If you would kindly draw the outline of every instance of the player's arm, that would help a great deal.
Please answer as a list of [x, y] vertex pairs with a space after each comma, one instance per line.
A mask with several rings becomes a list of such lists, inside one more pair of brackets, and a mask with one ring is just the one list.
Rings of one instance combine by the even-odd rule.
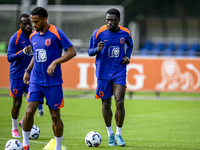
[[54, 74], [54, 71], [57, 65], [67, 61], [69, 60], [75, 56], [76, 56], [76, 52], [73, 46], [68, 47], [65, 51], [67, 52], [63, 55], [63, 56], [55, 60], [51, 63], [47, 69], [47, 73], [50, 77], [51, 76]]
[[10, 62], [14, 61], [24, 56], [23, 50], [17, 51], [17, 45], [15, 45], [15, 38], [14, 37], [10, 37], [12, 38], [10, 39], [7, 51], [7, 60]]
[[23, 81], [25, 84], [29, 84], [30, 75], [29, 75], [33, 67], [34, 63], [34, 56], [33, 56], [29, 65], [27, 68], [26, 70], [25, 68], [25, 72], [23, 77]]
[[130, 62], [131, 55], [133, 48], [133, 44], [131, 36], [126, 42], [126, 51], [125, 49], [126, 55], [123, 59], [122, 63], [127, 64], [131, 63]]
[[100, 43], [97, 37], [96, 39], [96, 34], [97, 30], [96, 29], [91, 37], [88, 50], [88, 55], [91, 56], [95, 56], [98, 52], [102, 50], [104, 45], [104, 42], [100, 41]]
[[27, 47], [26, 47], [23, 49], [19, 51], [17, 51], [17, 45], [15, 45], [15, 39], [13, 36], [10, 40], [7, 51], [7, 60], [10, 62], [17, 60], [21, 58], [27, 53], [31, 51], [31, 49]]

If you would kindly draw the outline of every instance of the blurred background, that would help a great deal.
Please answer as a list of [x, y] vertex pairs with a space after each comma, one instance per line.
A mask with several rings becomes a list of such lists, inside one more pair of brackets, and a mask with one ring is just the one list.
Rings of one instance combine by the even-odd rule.
[[200, 57], [200, 52], [199, 44], [200, 40], [200, 0], [0, 0], [0, 53], [5, 54], [10, 37], [19, 29], [18, 23], [17, 25], [19, 15], [24, 12], [29, 13], [36, 6], [43, 6], [48, 10], [49, 14], [48, 20], [50, 24], [53, 24], [62, 29], [74, 45], [79, 55], [87, 55], [87, 50], [90, 38], [94, 30], [105, 24], [105, 14], [108, 9], [114, 7], [118, 8], [121, 13], [121, 20], [120, 24], [126, 27], [128, 27], [131, 32], [134, 43], [134, 49], [132, 55], [146, 57], [157, 57], [161, 56], [166, 57]]

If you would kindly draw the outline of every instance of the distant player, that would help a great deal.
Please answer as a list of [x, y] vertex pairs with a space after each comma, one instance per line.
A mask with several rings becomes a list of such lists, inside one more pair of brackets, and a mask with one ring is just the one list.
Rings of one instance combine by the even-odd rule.
[[[27, 99], [27, 106], [26, 111], [23, 122], [23, 131], [22, 129], [23, 137], [23, 146], [25, 150], [29, 150], [29, 136], [31, 129], [33, 125], [34, 117], [35, 112], [39, 104], [43, 102], [45, 96], [48, 105], [51, 116], [52, 123], [52, 127], [54, 132], [54, 136], [56, 141], [55, 150], [61, 150], [63, 135], [63, 123], [60, 117], [60, 108], [64, 107], [64, 103], [62, 85], [61, 65], [60, 64], [67, 61], [76, 55], [76, 52], [72, 44], [66, 36], [63, 31], [59, 29], [53, 25], [49, 24], [47, 20], [48, 16], [47, 10], [41, 7], [35, 7], [31, 12], [31, 19], [35, 32], [30, 35], [31, 46], [34, 54], [33, 58], [31, 62], [27, 68], [23, 79], [25, 84], [29, 84], [29, 91]], [[62, 48], [67, 52], [62, 56]], [[31, 75], [28, 74], [31, 70]], [[30, 77], [30, 82], [28, 81]]]
[[[120, 21], [120, 13], [117, 9], [113, 8], [108, 10], [106, 14], [106, 24], [98, 29], [96, 29], [92, 35], [89, 46], [88, 52], [89, 56], [96, 56], [96, 62], [95, 60], [96, 68], [97, 85], [96, 94], [96, 98], [102, 98], [102, 113], [107, 129], [109, 144], [109, 146], [116, 146], [118, 142], [118, 146], [125, 146], [125, 143], [121, 136], [121, 131], [123, 124], [125, 115], [124, 100], [126, 88], [126, 68], [128, 63], [129, 65], [133, 46], [132, 40], [130, 32], [127, 28], [118, 25]], [[112, 95], [114, 95], [116, 106], [115, 118], [117, 127], [116, 135], [114, 137], [114, 132], [113, 132], [111, 123], [112, 121], [111, 98]]]
[[20, 29], [16, 32], [14, 34], [10, 39], [7, 52], [7, 59], [10, 63], [9, 78], [10, 76], [10, 94], [13, 98], [13, 106], [11, 110], [12, 122], [12, 129], [11, 133], [13, 138], [21, 138], [18, 131], [18, 117], [19, 115], [22, 102], [22, 96], [24, 92], [28, 93], [28, 87], [23, 81], [24, 70], [26, 69], [29, 64], [31, 60], [33, 55], [30, 48], [29, 35], [32, 33], [31, 24], [30, 18], [28, 14], [21, 14], [18, 22]]

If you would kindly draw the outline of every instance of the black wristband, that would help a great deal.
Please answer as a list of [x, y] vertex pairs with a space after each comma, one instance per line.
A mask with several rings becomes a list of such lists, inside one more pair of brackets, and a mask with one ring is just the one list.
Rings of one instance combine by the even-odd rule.
[[26, 69], [23, 71], [30, 73], [30, 70]]

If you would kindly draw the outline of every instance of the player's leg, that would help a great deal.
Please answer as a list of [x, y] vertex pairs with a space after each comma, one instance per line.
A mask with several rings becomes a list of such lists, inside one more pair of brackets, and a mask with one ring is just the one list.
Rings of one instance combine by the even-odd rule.
[[18, 117], [19, 115], [22, 102], [22, 97], [24, 90], [25, 85], [22, 80], [18, 80], [10, 78], [10, 96], [13, 97], [13, 106], [11, 110], [12, 122], [12, 129], [11, 131], [12, 137], [17, 138], [21, 138], [20, 134], [19, 136], [18, 127]]
[[23, 118], [23, 126], [22, 124], [23, 131], [22, 129], [23, 137], [23, 145], [24, 149], [28, 149], [29, 147], [29, 136], [31, 129], [33, 125], [34, 120], [34, 116], [39, 104], [44, 102], [43, 101], [44, 96], [40, 86], [36, 84], [30, 83], [29, 86], [29, 91], [27, 97], [27, 105], [25, 114]]
[[102, 113], [104, 120], [105, 123], [107, 127], [110, 127], [111, 125], [112, 118], [113, 114], [111, 108], [111, 98], [107, 98], [109, 99], [102, 99]]
[[118, 127], [122, 127], [123, 125], [124, 120], [125, 116], [124, 100], [126, 88], [124, 86], [116, 84], [112, 84], [114, 85], [112, 86], [115, 100], [116, 106], [116, 110], [115, 114], [116, 124]]
[[22, 132], [23, 136], [23, 144], [24, 148], [29, 147], [29, 136], [31, 129], [33, 125], [34, 116], [35, 112], [36, 111], [39, 104], [39, 102], [31, 101], [29, 102], [28, 100], [25, 114], [23, 118], [23, 123], [22, 128], [23, 128]]
[[111, 108], [111, 97], [113, 94], [111, 85], [111, 81], [109, 80], [105, 80], [99, 79], [98, 78], [97, 83], [96, 98], [101, 98], [102, 100], [102, 115], [104, 119], [105, 124], [107, 129], [108, 137], [108, 141], [110, 146], [115, 146], [117, 145], [114, 139], [114, 133], [112, 129], [112, 124], [111, 126], [112, 118], [113, 114]]
[[102, 101], [102, 113], [106, 126], [109, 127], [111, 126], [111, 122], [113, 114], [111, 108], [111, 97], [113, 94], [111, 85], [111, 81], [107, 80], [98, 79], [97, 81], [96, 98], [100, 98]]
[[18, 97], [13, 97], [13, 106], [11, 110], [12, 118], [14, 119], [18, 119], [19, 113], [21, 107], [22, 101], [22, 96]]
[[60, 117], [60, 109], [50, 109], [50, 111], [52, 122], [52, 126], [54, 133], [55, 136], [57, 137], [61, 137], [63, 134], [63, 123]]
[[[25, 84], [24, 85], [24, 92], [27, 97], [29, 85]], [[22, 128], [23, 121], [23, 117], [19, 122], [19, 126]]]
[[30, 131], [33, 125], [34, 115], [36, 111], [39, 104], [39, 102], [31, 101], [26, 103], [28, 104], [27, 105], [25, 114], [23, 118], [23, 130], [26, 131]]
[[117, 127], [116, 135], [115, 138], [119, 146], [125, 146], [125, 142], [123, 140], [121, 136], [121, 131], [123, 124], [125, 116], [124, 100], [125, 94], [126, 89], [125, 86], [120, 85], [116, 84], [113, 83], [112, 87], [114, 95], [116, 106], [115, 118]]
[[111, 103], [111, 98], [107, 98], [109, 99], [102, 99], [102, 113], [104, 120], [104, 121], [106, 125], [108, 136], [109, 147], [110, 146], [116, 146], [116, 143], [114, 139], [114, 133], [112, 129], [112, 125], [111, 125], [113, 113], [112, 114]]
[[21, 138], [20, 134], [19, 136], [18, 127], [18, 120], [19, 112], [21, 107], [22, 101], [22, 96], [18, 97], [13, 97], [13, 106], [11, 110], [12, 122], [12, 132], [11, 130], [12, 137], [17, 138]]
[[56, 142], [55, 149], [57, 150], [61, 150], [62, 148], [63, 131], [63, 123], [60, 117], [60, 109], [50, 109], [50, 111], [52, 122], [52, 127], [53, 129]]
[[50, 115], [51, 113], [52, 127], [53, 129], [56, 142], [55, 149], [57, 150], [61, 150], [62, 148], [63, 130], [64, 126], [60, 116], [60, 108], [64, 107], [64, 101], [63, 94], [62, 85], [57, 85], [59, 86], [55, 86], [47, 87], [43, 90], [47, 103], [49, 107]]

